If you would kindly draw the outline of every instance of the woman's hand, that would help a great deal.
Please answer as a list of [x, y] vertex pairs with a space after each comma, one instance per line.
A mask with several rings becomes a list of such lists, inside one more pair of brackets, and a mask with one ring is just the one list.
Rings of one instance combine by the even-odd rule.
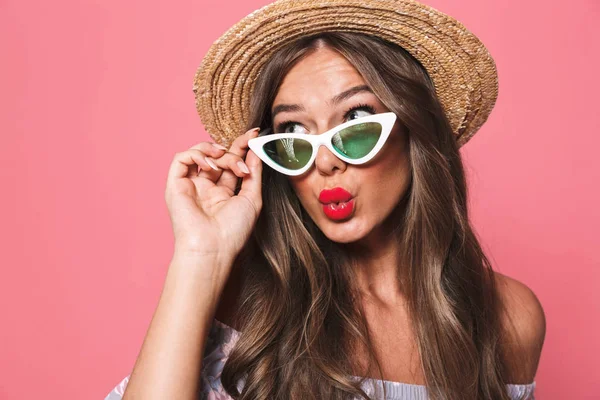
[[[203, 142], [175, 155], [169, 170], [165, 194], [165, 198], [170, 216], [175, 238], [175, 254], [214, 256], [218, 259], [233, 261], [248, 239], [254, 227], [262, 207], [261, 184], [262, 162], [247, 146], [248, 140], [258, 135], [258, 129], [252, 129], [235, 139], [227, 152], [224, 147], [208, 142]], [[239, 177], [243, 179], [239, 194], [234, 194]]]

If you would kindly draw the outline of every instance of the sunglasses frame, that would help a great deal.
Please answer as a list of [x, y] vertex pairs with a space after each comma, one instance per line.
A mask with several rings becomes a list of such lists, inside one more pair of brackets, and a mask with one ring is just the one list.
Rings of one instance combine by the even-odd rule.
[[[277, 133], [269, 134], [270, 128], [264, 130], [259, 136], [248, 141], [249, 148], [265, 163], [273, 169], [283, 174], [290, 176], [297, 176], [302, 174], [308, 170], [314, 164], [319, 147], [322, 145], [329, 149], [337, 157], [347, 163], [356, 165], [363, 164], [371, 160], [381, 149], [387, 140], [394, 125], [397, 118], [396, 114], [392, 112], [386, 112], [366, 116], [345, 122], [321, 134], [316, 135], [296, 133]], [[368, 122], [377, 122], [381, 124], [382, 128], [380, 136], [374, 148], [366, 155], [358, 159], [352, 159], [344, 156], [335, 149], [332, 144], [332, 139], [335, 134], [344, 129], [349, 127]], [[269, 142], [278, 139], [285, 139], [287, 138], [301, 139], [310, 143], [312, 147], [312, 153], [310, 159], [304, 167], [296, 170], [285, 168], [279, 165], [268, 156], [264, 150], [264, 145]]]

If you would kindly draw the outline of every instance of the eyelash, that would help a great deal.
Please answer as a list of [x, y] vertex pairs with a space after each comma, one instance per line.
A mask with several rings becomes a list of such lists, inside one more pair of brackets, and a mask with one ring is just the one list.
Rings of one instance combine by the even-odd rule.
[[[351, 107], [344, 112], [344, 119], [348, 118], [348, 114], [353, 111], [360, 110], [367, 111], [373, 114], [376, 114], [375, 108], [369, 105], [362, 103]], [[289, 125], [293, 124], [297, 124], [298, 122], [291, 120], [287, 120], [278, 124], [276, 128], [276, 132], [283, 132]]]

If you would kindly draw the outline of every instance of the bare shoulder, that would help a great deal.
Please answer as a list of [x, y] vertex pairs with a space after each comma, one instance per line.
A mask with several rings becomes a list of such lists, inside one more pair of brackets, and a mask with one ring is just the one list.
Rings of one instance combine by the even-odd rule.
[[533, 291], [523, 283], [500, 273], [495, 272], [495, 276], [499, 295], [502, 305], [502, 349], [507, 368], [506, 375], [509, 379], [509, 383], [522, 384], [530, 383], [534, 381], [540, 358], [546, 331], [546, 320], [543, 308], [539, 300]]

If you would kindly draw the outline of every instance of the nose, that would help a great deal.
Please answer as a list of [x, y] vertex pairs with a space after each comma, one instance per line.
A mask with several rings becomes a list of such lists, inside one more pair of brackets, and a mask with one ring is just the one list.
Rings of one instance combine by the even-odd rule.
[[342, 160], [335, 155], [325, 146], [319, 146], [315, 160], [315, 165], [318, 172], [322, 175], [329, 175], [333, 174], [338, 169], [340, 173], [346, 170], [347, 164]]

